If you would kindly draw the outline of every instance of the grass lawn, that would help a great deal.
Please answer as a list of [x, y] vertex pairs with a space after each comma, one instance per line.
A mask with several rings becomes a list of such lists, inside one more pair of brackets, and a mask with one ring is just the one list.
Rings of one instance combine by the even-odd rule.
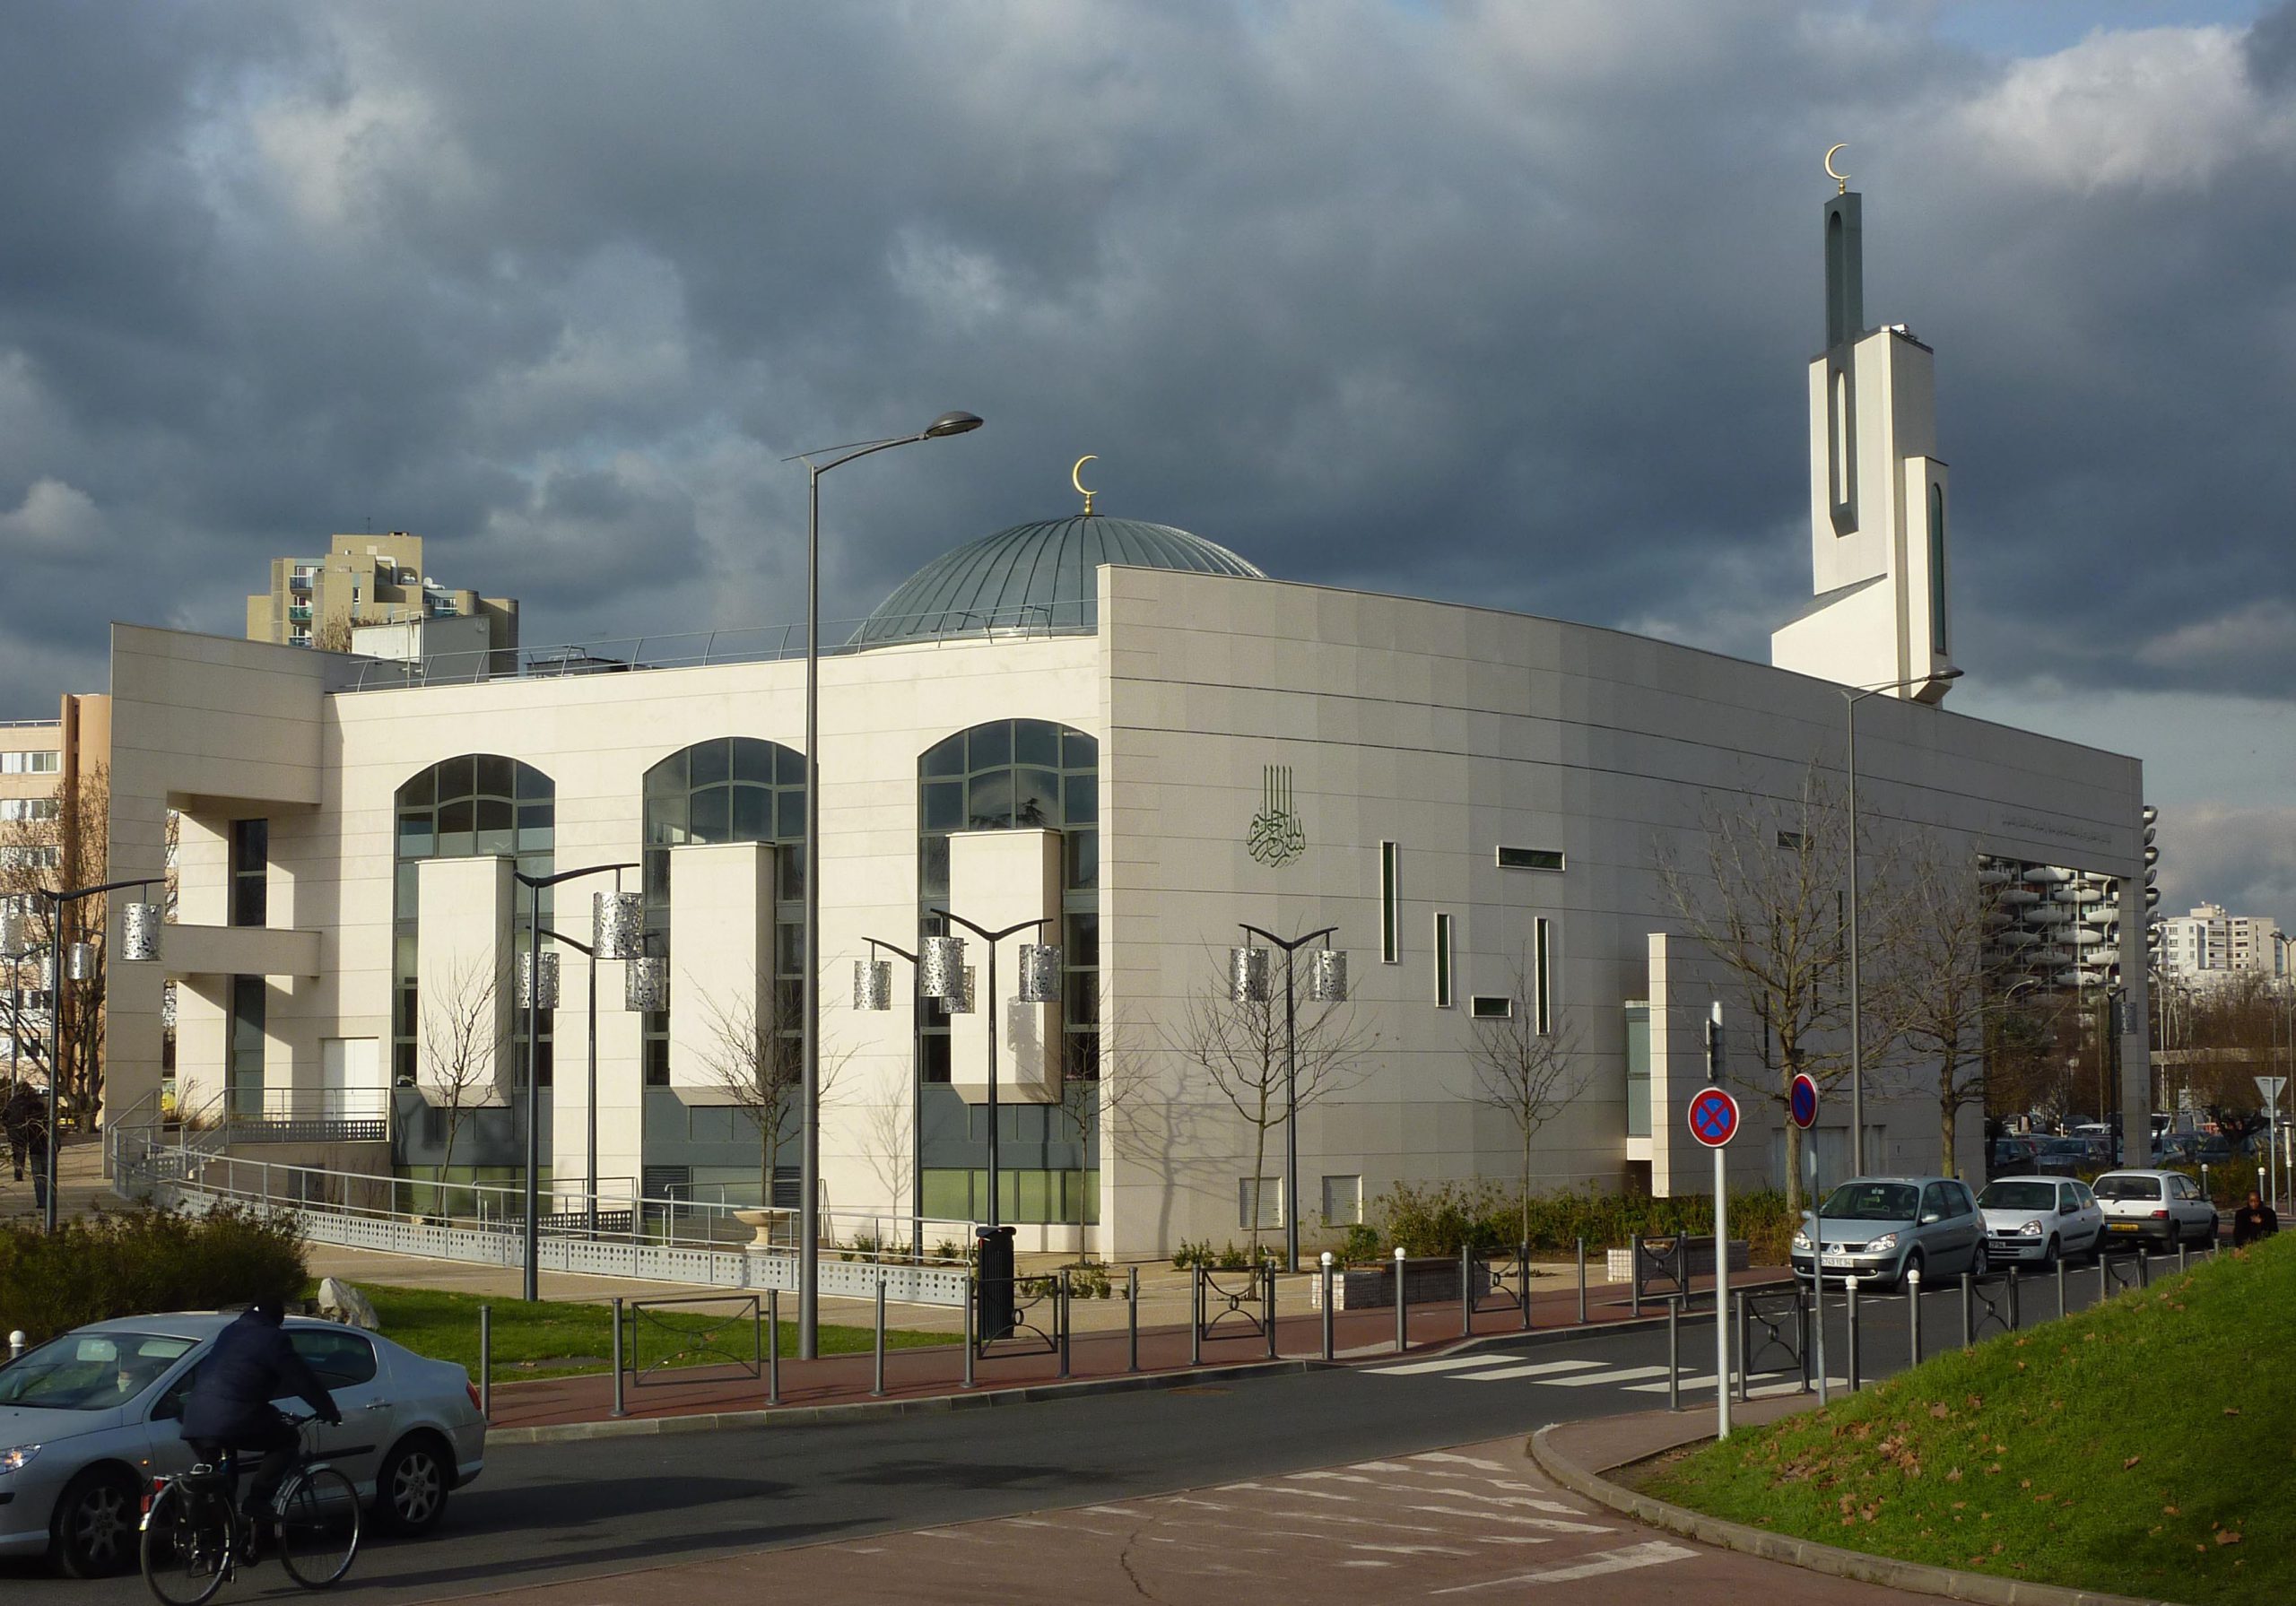
[[[515, 1298], [492, 1298], [433, 1290], [362, 1283], [355, 1285], [374, 1303], [385, 1335], [421, 1354], [463, 1365], [475, 1378], [478, 1367], [478, 1311], [482, 1303], [491, 1306], [491, 1350], [496, 1381], [606, 1370], [611, 1367], [611, 1305], [552, 1302], [529, 1305]], [[674, 1350], [680, 1334], [700, 1334], [714, 1324], [727, 1322], [740, 1308], [730, 1301], [700, 1310], [648, 1312], [639, 1321], [638, 1364], [648, 1367]], [[874, 1343], [871, 1328], [822, 1324], [819, 1336], [822, 1354], [867, 1352]], [[959, 1341], [953, 1335], [888, 1328], [888, 1349], [951, 1344]], [[746, 1317], [720, 1333], [717, 1344], [746, 1362], [753, 1344]], [[796, 1324], [785, 1320], [780, 1325], [780, 1353], [786, 1359], [796, 1355]], [[683, 1366], [726, 1364], [724, 1354], [688, 1354], [672, 1363]]]
[[1715, 1444], [1657, 1471], [1640, 1486], [1654, 1497], [1732, 1520], [1842, 1547], [2022, 1579], [2213, 1606], [2296, 1601], [2296, 1392], [2285, 1373], [2296, 1332], [2296, 1234], [2284, 1234], [2258, 1249], [2222, 1258], [2065, 1320], [1952, 1352], [1847, 1401]]

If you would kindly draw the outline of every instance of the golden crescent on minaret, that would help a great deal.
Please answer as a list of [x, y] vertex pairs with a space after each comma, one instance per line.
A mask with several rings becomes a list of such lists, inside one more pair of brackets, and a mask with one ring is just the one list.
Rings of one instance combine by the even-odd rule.
[[1846, 143], [1838, 143], [1831, 147], [1826, 152], [1822, 164], [1828, 177], [1834, 178], [1838, 185], [1838, 194], [1847, 194], [1847, 176], [1837, 171], [1833, 164], [1833, 159], [1836, 153], [1846, 148]]
[[1083, 515], [1091, 517], [1093, 514], [1092, 503], [1095, 493], [1091, 489], [1083, 486], [1081, 480], [1081, 471], [1085, 464], [1096, 459], [1097, 454], [1081, 456], [1072, 468], [1072, 483], [1084, 499]]

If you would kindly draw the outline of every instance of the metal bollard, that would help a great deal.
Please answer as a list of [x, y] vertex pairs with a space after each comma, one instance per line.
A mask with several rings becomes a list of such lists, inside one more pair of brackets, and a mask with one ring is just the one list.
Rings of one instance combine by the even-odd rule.
[[2066, 1267], [2063, 1257], [2060, 1254], [2057, 1261], [2055, 1271], [2057, 1316], [2061, 1320], [2068, 1314], [2067, 1309], [2068, 1290]]
[[1070, 1271], [1065, 1267], [1059, 1270], [1056, 1291], [1056, 1318], [1058, 1324], [1058, 1377], [1065, 1380], [1071, 1376], [1070, 1322], [1072, 1310], [1072, 1292]]
[[976, 1299], [975, 1281], [968, 1267], [963, 1307], [962, 1333], [963, 1361], [961, 1386], [969, 1390], [976, 1385], [975, 1305]]
[[[1740, 1289], [1731, 1291], [1735, 1307], [1735, 1353], [1738, 1363], [1735, 1368], [1737, 1398], [1742, 1404], [1748, 1400], [1748, 1367], [1747, 1364], [1749, 1328], [1747, 1290]], [[1723, 1315], [1718, 1307], [1717, 1319], [1718, 1324], [1723, 1318]]]
[[885, 1315], [885, 1281], [883, 1272], [881, 1267], [875, 1279], [874, 1298], [874, 1359], [872, 1396], [883, 1397], [885, 1392], [886, 1335]]
[[1406, 1249], [1399, 1245], [1394, 1252], [1396, 1323], [1396, 1349], [1399, 1355], [1407, 1350], [1407, 1291], [1405, 1286]]
[[2098, 1303], [2101, 1304], [2109, 1297], [2110, 1289], [2107, 1255], [2100, 1249], [2096, 1257], [2096, 1266], [2099, 1289]]
[[1680, 1298], [1670, 1295], [1667, 1299], [1668, 1405], [1669, 1411], [1680, 1411], [1679, 1320]]
[[611, 1361], [613, 1376], [612, 1416], [619, 1419], [627, 1415], [624, 1390], [623, 1317], [624, 1299], [617, 1295], [613, 1301], [613, 1331], [611, 1343]]
[[2136, 1252], [2138, 1272], [2138, 1285], [2141, 1289], [2149, 1288], [2150, 1275], [2150, 1259], [2149, 1251], [2144, 1247], [2140, 1246]]
[[1323, 1251], [1319, 1257], [1322, 1359], [1327, 1363], [1335, 1360], [1334, 1273], [1334, 1254], [1329, 1251]]
[[1191, 1367], [1201, 1366], [1201, 1340], [1205, 1299], [1205, 1268], [1200, 1264], [1191, 1268], [1191, 1289], [1189, 1340], [1189, 1363]]
[[[491, 1421], [491, 1305], [482, 1304], [479, 1312], [480, 1408], [483, 1419]], [[22, 1352], [22, 1333], [11, 1333], [12, 1359]]]
[[1128, 1370], [1135, 1372], [1139, 1371], [1139, 1294], [1138, 1268], [1136, 1264], [1127, 1268], [1127, 1283], [1126, 1297], [1128, 1315]]
[[1472, 1336], [1474, 1307], [1472, 1286], [1473, 1252], [1471, 1245], [1463, 1242], [1460, 1264], [1461, 1275], [1461, 1307], [1462, 1321], [1460, 1336], [1464, 1339]]
[[2022, 1277], [2021, 1269], [2017, 1263], [2012, 1263], [2007, 1270], [2006, 1279], [2010, 1309], [2009, 1330], [2013, 1333], [2022, 1327], [2021, 1304]]
[[1640, 1301], [1641, 1236], [1638, 1234], [1630, 1237], [1630, 1315], [1638, 1318], [1640, 1315]]
[[21, 1358], [25, 1351], [28, 1341], [27, 1335], [22, 1329], [11, 1330], [8, 1338], [11, 1361]]
[[1579, 1237], [1576, 1241], [1577, 1275], [1577, 1323], [1583, 1326], [1587, 1323], [1587, 1246], [1585, 1237]]
[[2184, 1240], [2180, 1237], [2177, 1245], [2178, 1270], [2180, 1274], [2188, 1270], [2187, 1247]]
[[767, 1294], [767, 1350], [766, 1368], [768, 1387], [767, 1402], [770, 1406], [780, 1403], [779, 1383], [779, 1355], [778, 1289], [768, 1289]]
[[1860, 1341], [1857, 1286], [1854, 1280], [1846, 1280], [1846, 1313], [1848, 1327], [1847, 1346], [1847, 1385], [1849, 1392], [1857, 1393], [1860, 1386]]
[[1262, 1266], [1263, 1324], [1266, 1337], [1266, 1358], [1273, 1360], [1278, 1358], [1278, 1350], [1275, 1316], [1277, 1298], [1275, 1268], [1272, 1263]]
[[1909, 1311], [1909, 1367], [1918, 1367], [1921, 1359], [1921, 1313], [1920, 1309], [1921, 1275], [1918, 1267], [1909, 1268], [1906, 1278]]
[[1975, 1341], [1974, 1280], [1971, 1272], [1965, 1271], [1961, 1278], [1962, 1312], [1961, 1333], [1962, 1348], [1967, 1349], [1972, 1347]]
[[1518, 1244], [1518, 1259], [1519, 1288], [1520, 1324], [1522, 1331], [1530, 1332], [1533, 1325], [1530, 1303], [1531, 1285], [1531, 1267], [1528, 1256], [1528, 1243]]

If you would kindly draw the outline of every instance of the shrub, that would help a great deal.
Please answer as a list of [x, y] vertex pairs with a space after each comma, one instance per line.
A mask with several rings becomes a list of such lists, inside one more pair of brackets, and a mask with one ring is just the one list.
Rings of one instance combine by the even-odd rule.
[[[1470, 1245], [1481, 1253], [1512, 1249], [1524, 1234], [1524, 1212], [1519, 1191], [1489, 1179], [1428, 1185], [1398, 1184], [1373, 1202], [1371, 1212], [1381, 1230], [1352, 1229], [1346, 1246], [1351, 1259], [1374, 1259], [1398, 1243], [1415, 1254], [1455, 1255]], [[1704, 1194], [1658, 1200], [1639, 1193], [1602, 1193], [1590, 1189], [1532, 1196], [1529, 1215], [1529, 1247], [1534, 1254], [1569, 1256], [1581, 1237], [1591, 1253], [1624, 1245], [1634, 1236], [1712, 1232], [1712, 1200]], [[1748, 1240], [1751, 1257], [1758, 1263], [1784, 1264], [1792, 1229], [1782, 1192], [1767, 1190], [1731, 1195], [1731, 1237]]]
[[0, 1228], [0, 1331], [21, 1327], [34, 1343], [90, 1322], [161, 1311], [227, 1307], [269, 1296], [283, 1302], [299, 1298], [308, 1279], [304, 1244], [291, 1218], [224, 1208], [199, 1216], [142, 1209], [62, 1223], [53, 1236], [23, 1228]]
[[1348, 1227], [1340, 1250], [1340, 1259], [1347, 1264], [1377, 1260], [1382, 1255], [1382, 1237], [1377, 1228], [1366, 1223], [1358, 1222]]
[[1171, 1263], [1175, 1269], [1185, 1270], [1194, 1266], [1211, 1265], [1213, 1261], [1213, 1254], [1208, 1241], [1196, 1242], [1183, 1240], [1171, 1257]]

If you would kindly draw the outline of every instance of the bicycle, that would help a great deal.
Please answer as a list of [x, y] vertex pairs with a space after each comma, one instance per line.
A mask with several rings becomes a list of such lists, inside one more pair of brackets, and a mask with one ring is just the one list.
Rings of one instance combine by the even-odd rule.
[[[237, 1507], [234, 1460], [228, 1454], [180, 1475], [158, 1480], [142, 1522], [141, 1566], [147, 1585], [162, 1606], [203, 1606], [250, 1560], [251, 1524]], [[274, 1544], [288, 1576], [306, 1590], [329, 1587], [347, 1574], [358, 1552], [361, 1517], [355, 1490], [348, 1477], [306, 1449], [281, 1484], [271, 1504]], [[300, 1432], [316, 1419], [288, 1418]]]

